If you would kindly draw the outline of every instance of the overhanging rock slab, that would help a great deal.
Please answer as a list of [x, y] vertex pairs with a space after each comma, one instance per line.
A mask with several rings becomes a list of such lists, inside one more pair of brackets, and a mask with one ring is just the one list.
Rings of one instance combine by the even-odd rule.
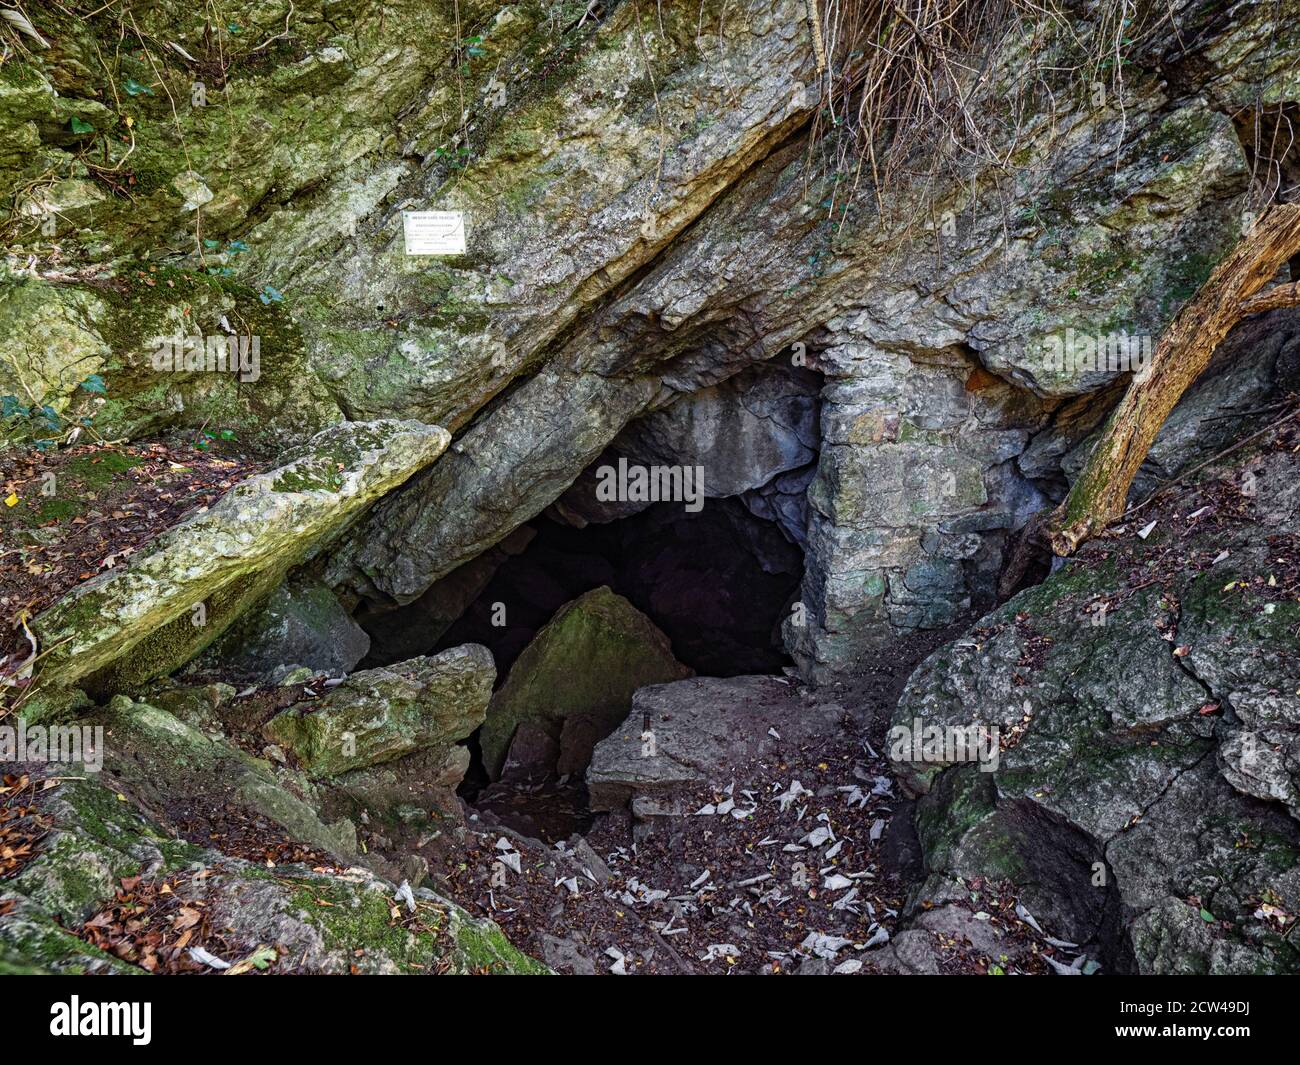
[[90, 680], [92, 688], [128, 685], [172, 671], [214, 641], [240, 613], [274, 588], [288, 571], [326, 543], [372, 503], [438, 457], [451, 440], [445, 429], [412, 421], [384, 420], [331, 426], [288, 454], [282, 466], [237, 485], [209, 510], [195, 514], [159, 537], [124, 565], [83, 584], [39, 616], [33, 626], [45, 656], [38, 682], [71, 685]]

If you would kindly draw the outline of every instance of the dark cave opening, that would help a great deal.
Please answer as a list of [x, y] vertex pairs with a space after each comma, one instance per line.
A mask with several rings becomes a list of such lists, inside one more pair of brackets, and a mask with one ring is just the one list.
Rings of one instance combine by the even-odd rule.
[[564, 604], [603, 584], [627, 599], [666, 634], [678, 659], [701, 675], [724, 676], [777, 672], [791, 661], [781, 645], [780, 624], [797, 596], [803, 569], [803, 553], [774, 523], [753, 515], [738, 498], [709, 499], [696, 513], [686, 510], [681, 503], [663, 502], [619, 520], [577, 528], [545, 515], [529, 523], [536, 535], [522, 552], [506, 560], [467, 610], [438, 640], [434, 651], [475, 641], [491, 649], [501, 681], [527, 644]]

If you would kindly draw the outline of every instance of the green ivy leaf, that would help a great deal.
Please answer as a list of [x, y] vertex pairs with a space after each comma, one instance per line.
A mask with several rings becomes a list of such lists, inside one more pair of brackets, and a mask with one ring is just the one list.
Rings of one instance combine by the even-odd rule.
[[128, 94], [132, 96], [145, 95], [154, 95], [151, 89], [132, 78], [128, 78], [124, 83], [124, 87]]
[[1215, 921], [1214, 915], [1206, 909], [1202, 908], [1200, 910], [1200, 915], [1203, 920], [1211, 923]]
[[78, 387], [87, 392], [101, 394], [106, 394], [106, 386], [102, 377], [97, 374], [92, 374]]
[[72, 132], [78, 134], [85, 134], [92, 133], [96, 130], [93, 125], [73, 115], [70, 121], [70, 127]]

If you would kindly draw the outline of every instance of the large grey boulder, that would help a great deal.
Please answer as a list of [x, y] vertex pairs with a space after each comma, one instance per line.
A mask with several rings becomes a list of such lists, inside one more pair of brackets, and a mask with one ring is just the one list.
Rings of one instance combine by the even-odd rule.
[[353, 620], [327, 585], [305, 573], [294, 574], [276, 589], [261, 606], [251, 611], [198, 659], [198, 669], [219, 672], [224, 676], [249, 677], [271, 683], [296, 666], [305, 666], [317, 673], [343, 674], [351, 671], [366, 655], [372, 642], [366, 632]]
[[631, 806], [634, 812], [652, 816], [654, 811], [690, 812], [674, 809], [675, 798], [693, 785], [711, 782], [723, 784], [731, 771], [755, 758], [773, 754], [836, 726], [845, 710], [831, 702], [806, 699], [789, 680], [770, 676], [744, 676], [729, 678], [694, 678], [640, 688], [633, 697], [631, 712], [621, 726], [596, 746], [586, 777], [592, 809], [605, 812]]
[[[1139, 517], [1157, 525], [1141, 540], [1136, 522], [1094, 544], [1043, 584], [1018, 595], [953, 644], [933, 654], [912, 676], [894, 717], [890, 754], [901, 780], [920, 799], [917, 822], [930, 876], [922, 895], [942, 901], [958, 877], [1006, 878], [1018, 885], [1030, 910], [1069, 940], [1098, 943], [1110, 968], [1155, 972], [1288, 971], [1297, 963], [1276, 916], [1300, 910], [1300, 647], [1296, 634], [1300, 611], [1290, 547], [1300, 527], [1299, 465], [1288, 447], [1268, 447], [1245, 463], [1163, 497]], [[953, 740], [971, 727], [997, 739], [979, 758]]]

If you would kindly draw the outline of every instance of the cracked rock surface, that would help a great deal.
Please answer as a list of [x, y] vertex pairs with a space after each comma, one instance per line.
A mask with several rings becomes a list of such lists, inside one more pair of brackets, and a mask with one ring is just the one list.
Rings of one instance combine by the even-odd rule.
[[1274, 916], [1300, 907], [1300, 824], [1296, 822], [1300, 747], [1300, 469], [1292, 430], [1232, 466], [1221, 464], [1111, 531], [1041, 585], [1021, 593], [925, 662], [912, 676], [892, 720], [897, 729], [976, 725], [998, 735], [998, 758], [970, 765], [958, 748], [923, 750], [904, 744], [891, 751], [896, 769], [919, 801], [917, 823], [930, 874], [924, 890], [941, 899], [953, 891], [954, 877], [1005, 876], [1020, 885], [1033, 910], [1079, 942], [1096, 942], [1113, 971], [1262, 972], [1294, 970], [1297, 951]]

